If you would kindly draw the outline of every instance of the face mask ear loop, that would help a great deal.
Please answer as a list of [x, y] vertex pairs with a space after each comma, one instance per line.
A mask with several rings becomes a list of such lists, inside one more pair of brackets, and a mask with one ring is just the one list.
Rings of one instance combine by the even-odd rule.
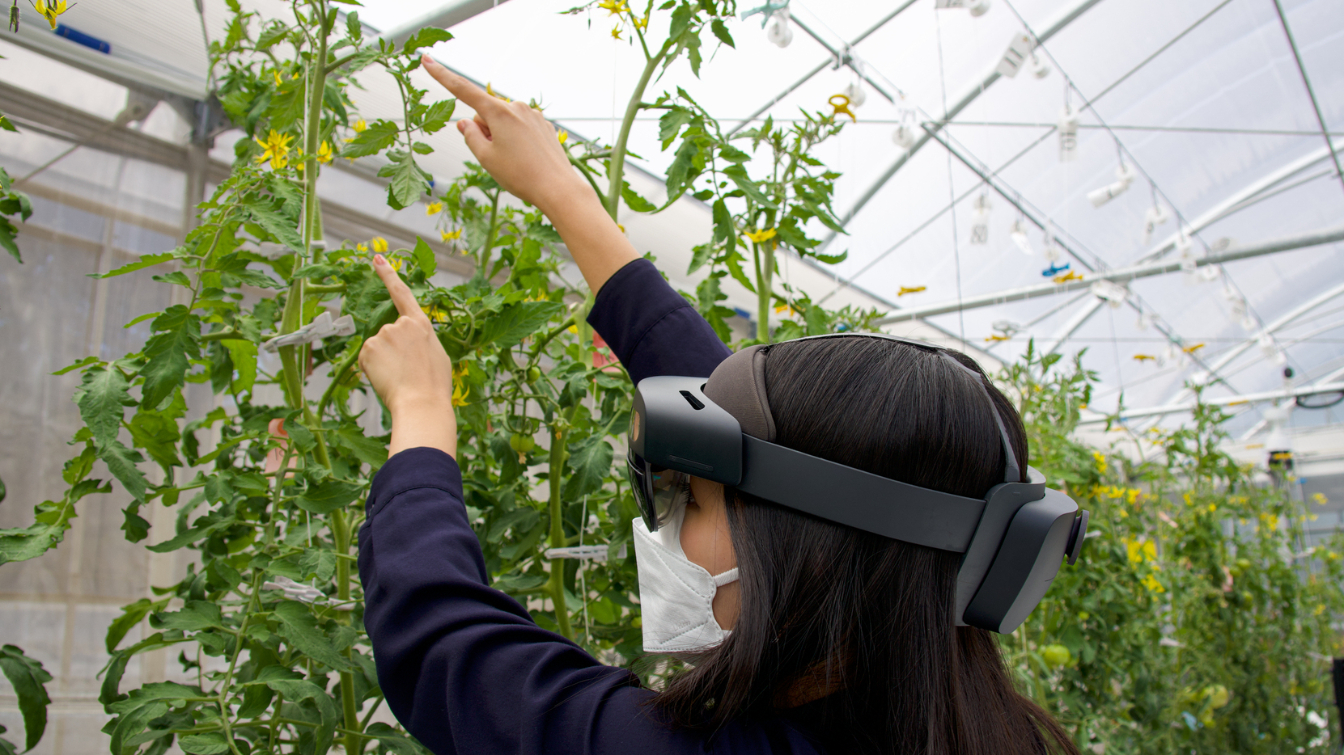
[[987, 378], [962, 364], [953, 357], [945, 352], [940, 352], [940, 356], [956, 367], [970, 375], [980, 389], [990, 407], [1000, 434], [1006, 460], [1005, 465], [1005, 482], [1021, 482], [1021, 470], [1016, 458], [1003, 420], [985, 385]]

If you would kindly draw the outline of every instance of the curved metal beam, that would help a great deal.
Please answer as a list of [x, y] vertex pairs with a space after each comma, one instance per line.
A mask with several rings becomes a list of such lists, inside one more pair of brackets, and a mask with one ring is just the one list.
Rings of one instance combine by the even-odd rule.
[[[921, 149], [931, 140], [931, 135], [927, 130], [888, 167], [868, 189], [863, 192], [852, 207], [840, 219], [840, 227], [846, 226], [893, 176]], [[987, 89], [1001, 77], [996, 68], [1000, 62], [996, 58], [988, 71], [979, 81], [965, 91], [947, 110], [940, 119], [931, 124], [932, 130], [940, 130], [972, 103]], [[1072, 6], [1064, 11], [1037, 36], [1042, 45], [1102, 0], [1077, 0]], [[833, 230], [822, 242], [818, 250], [824, 250], [839, 234]]]

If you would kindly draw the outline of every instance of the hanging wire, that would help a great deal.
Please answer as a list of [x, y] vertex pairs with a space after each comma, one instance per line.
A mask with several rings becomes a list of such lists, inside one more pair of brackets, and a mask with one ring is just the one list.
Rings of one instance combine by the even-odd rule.
[[[953, 179], [953, 168], [951, 150], [945, 150], [947, 159], [948, 189], [951, 204], [952, 238], [958, 307], [959, 336], [962, 343], [967, 344], [965, 332], [961, 268], [960, 264], [956, 200]], [[937, 43], [942, 104], [943, 113], [947, 112], [946, 82], [941, 27], [941, 23], [938, 14], [935, 10], [934, 16], [937, 35]]]

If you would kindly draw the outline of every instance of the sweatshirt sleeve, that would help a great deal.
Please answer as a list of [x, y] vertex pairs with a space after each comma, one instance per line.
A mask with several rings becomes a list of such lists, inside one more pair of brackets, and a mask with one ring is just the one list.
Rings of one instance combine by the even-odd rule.
[[794, 749], [780, 742], [801, 741], [783, 724], [730, 727], [707, 742], [701, 736], [663, 726], [645, 704], [653, 694], [625, 669], [603, 665], [573, 643], [536, 625], [522, 605], [489, 585], [480, 545], [467, 519], [459, 468], [453, 458], [436, 449], [413, 448], [394, 455], [376, 475], [367, 504], [367, 518], [359, 533], [359, 568], [366, 599], [364, 622], [373, 647], [379, 682], [390, 708], [407, 730], [437, 755], [495, 753], [530, 755], [689, 755], [693, 753], [766, 753]]
[[588, 321], [607, 343], [626, 369], [635, 384], [646, 377], [668, 375], [707, 378], [719, 364], [731, 354], [704, 318], [679, 294], [670, 287], [650, 260], [640, 259], [629, 263], [614, 274], [598, 292]]

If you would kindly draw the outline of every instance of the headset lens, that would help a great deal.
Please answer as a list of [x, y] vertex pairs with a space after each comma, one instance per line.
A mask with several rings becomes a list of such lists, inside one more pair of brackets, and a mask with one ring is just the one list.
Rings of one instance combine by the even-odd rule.
[[654, 467], [632, 452], [627, 458], [627, 468], [631, 484], [639, 504], [641, 515], [649, 531], [656, 532], [661, 525], [667, 521], [678, 506], [684, 506], [689, 499], [689, 476], [679, 471]]

